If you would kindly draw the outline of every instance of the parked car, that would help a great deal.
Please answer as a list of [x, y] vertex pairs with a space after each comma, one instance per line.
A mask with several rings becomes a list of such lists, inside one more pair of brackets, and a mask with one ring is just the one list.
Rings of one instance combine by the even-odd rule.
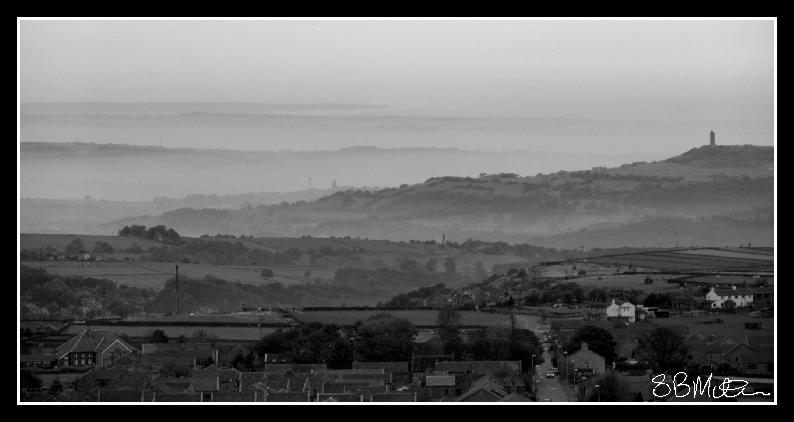
[[554, 378], [555, 376], [555, 375], [554, 371], [551, 371], [551, 370], [546, 373], [546, 378]]

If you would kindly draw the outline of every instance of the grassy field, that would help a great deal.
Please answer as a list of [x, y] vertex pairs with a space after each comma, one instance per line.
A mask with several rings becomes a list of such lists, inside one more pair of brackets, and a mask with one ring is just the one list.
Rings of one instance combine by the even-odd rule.
[[[434, 310], [366, 310], [362, 311], [352, 310], [333, 310], [331, 311], [309, 311], [296, 314], [296, 317], [302, 322], [320, 322], [326, 324], [351, 325], [358, 321], [364, 320], [379, 313], [387, 313], [399, 318], [409, 319], [414, 325], [436, 325], [438, 312]], [[510, 318], [508, 314], [489, 313], [470, 311], [461, 311], [461, 324], [466, 325], [480, 325], [485, 326], [510, 325]]]
[[[166, 281], [174, 276], [176, 264], [170, 263], [141, 261], [127, 262], [88, 262], [66, 261], [22, 261], [21, 265], [46, 269], [49, 273], [64, 276], [80, 276], [110, 279], [120, 284], [125, 284], [132, 287], [143, 287], [157, 290], [162, 289]], [[277, 282], [287, 285], [306, 282], [304, 274], [307, 270], [311, 272], [311, 278], [319, 277], [328, 278], [333, 278], [333, 269], [327, 269], [284, 267], [250, 267], [198, 264], [189, 264], [179, 263], [179, 270], [180, 276], [192, 278], [202, 278], [208, 274], [230, 282], [238, 282], [258, 285]], [[261, 277], [262, 268], [269, 268], [273, 270], [275, 276], [266, 280]]]
[[[113, 332], [120, 335], [125, 334], [131, 337], [149, 337], [155, 329], [162, 329], [168, 337], [176, 337], [183, 335], [190, 338], [197, 331], [202, 330], [214, 337], [224, 340], [258, 340], [262, 337], [273, 332], [277, 329], [275, 328], [264, 327], [260, 329], [256, 327], [227, 327], [205, 326], [159, 326], [155, 325], [147, 326], [138, 326], [92, 325], [91, 330], [105, 330]], [[77, 334], [83, 331], [87, 327], [82, 325], [72, 325], [63, 332], [70, 334]]]

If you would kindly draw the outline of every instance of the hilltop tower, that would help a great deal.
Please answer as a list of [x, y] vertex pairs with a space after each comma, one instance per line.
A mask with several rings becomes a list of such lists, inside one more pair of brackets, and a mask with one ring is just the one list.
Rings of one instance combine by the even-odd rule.
[[710, 146], [715, 146], [716, 144], [716, 135], [713, 129], [710, 132]]

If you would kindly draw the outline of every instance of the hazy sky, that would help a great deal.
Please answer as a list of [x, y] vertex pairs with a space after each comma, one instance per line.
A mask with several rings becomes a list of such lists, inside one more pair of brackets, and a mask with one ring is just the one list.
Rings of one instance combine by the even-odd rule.
[[23, 102], [76, 101], [117, 102], [180, 101], [292, 103], [321, 102], [386, 104], [399, 111], [465, 115], [552, 117], [604, 119], [753, 121], [771, 125], [773, 93], [773, 22], [767, 21], [247, 21], [21, 21], [21, 97]]

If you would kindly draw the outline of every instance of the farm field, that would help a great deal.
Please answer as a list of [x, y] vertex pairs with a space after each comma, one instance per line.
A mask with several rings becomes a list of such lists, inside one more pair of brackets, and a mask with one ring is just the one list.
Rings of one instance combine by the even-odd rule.
[[[680, 276], [673, 274], [665, 274], [657, 273], [655, 274], [630, 274], [599, 276], [578, 277], [570, 280], [585, 288], [626, 289], [633, 289], [640, 290], [647, 293], [671, 293], [679, 290], [679, 285], [674, 283], [669, 283], [666, 281]], [[644, 280], [648, 277], [652, 278], [654, 283], [646, 284]]]
[[[295, 317], [302, 322], [308, 323], [313, 322], [320, 322], [325, 324], [352, 325], [357, 321], [361, 321], [380, 313], [387, 313], [399, 318], [409, 319], [415, 325], [436, 325], [438, 312], [433, 310], [332, 310], [330, 311], [308, 311], [300, 313], [296, 313]], [[468, 325], [493, 326], [510, 324], [510, 316], [505, 314], [468, 311], [461, 311], [461, 325]]]
[[149, 247], [161, 246], [160, 243], [150, 240], [138, 238], [115, 236], [89, 235], [75, 234], [32, 234], [20, 233], [20, 248], [25, 249], [34, 249], [51, 247], [61, 251], [73, 240], [77, 238], [81, 239], [88, 250], [93, 249], [94, 245], [97, 241], [107, 242], [116, 251], [120, 251], [125, 250], [136, 244], [144, 250], [148, 250]]
[[681, 254], [686, 254], [697, 255], [712, 256], [743, 259], [764, 260], [772, 261], [775, 257], [772, 255], [767, 253], [747, 252], [733, 250], [713, 249], [698, 249], [694, 250], [688, 250], [675, 252]]
[[[652, 320], [659, 325], [688, 325], [690, 333], [700, 332], [707, 335], [730, 335], [736, 340], [740, 342], [744, 341], [746, 336], [772, 336], [774, 333], [774, 319], [755, 317], [745, 314], [736, 314], [720, 313], [698, 316], [673, 315], [669, 318], [656, 318]], [[743, 326], [745, 322], [762, 322], [762, 329], [747, 329]], [[713, 322], [718, 319], [724, 322]]]
[[[725, 255], [739, 253], [732, 251], [722, 251], [715, 249], [695, 249], [693, 250], [676, 250], [601, 256], [587, 259], [587, 262], [599, 263], [603, 265], [624, 266], [630, 265], [637, 269], [646, 268], [650, 269], [679, 271], [720, 270], [765, 270], [770, 268], [772, 263], [768, 255], [754, 254], [742, 254], [744, 257], [730, 256]], [[722, 255], [714, 255], [717, 251]], [[697, 253], [702, 251], [706, 253]]]
[[[262, 337], [276, 331], [276, 328], [268, 327], [256, 328], [258, 327], [241, 327], [195, 326], [160, 326], [156, 325], [144, 326], [91, 325], [91, 330], [105, 330], [113, 332], [119, 335], [126, 334], [131, 337], [149, 337], [155, 329], [162, 329], [168, 337], [177, 337], [181, 335], [188, 337], [193, 336], [197, 331], [202, 330], [210, 335], [222, 340], [258, 340]], [[64, 331], [65, 334], [78, 334], [84, 330], [86, 326], [78, 324], [73, 324]]]
[[[64, 276], [80, 276], [110, 279], [120, 284], [157, 290], [162, 289], [168, 279], [173, 278], [176, 264], [172, 263], [141, 261], [109, 262], [46, 261], [21, 261], [21, 265], [37, 268], [45, 268], [49, 273]], [[273, 270], [275, 276], [266, 280], [261, 277], [261, 270], [266, 267], [254, 267], [179, 263], [180, 276], [192, 278], [202, 278], [208, 274], [230, 282], [238, 282], [258, 285], [277, 282], [287, 285], [306, 282], [304, 275], [305, 271], [310, 271], [312, 277], [333, 278], [333, 269], [300, 268], [294, 267], [267, 267]]]
[[146, 317], [142, 316], [132, 317], [127, 318], [128, 321], [134, 321], [151, 322], [152, 324], [176, 322], [183, 323], [195, 323], [197, 326], [203, 322], [208, 323], [255, 323], [259, 322], [268, 323], [289, 323], [294, 321], [290, 318], [285, 318], [278, 312], [250, 312], [229, 314], [209, 315], [181, 315], [159, 316], [150, 316]]

